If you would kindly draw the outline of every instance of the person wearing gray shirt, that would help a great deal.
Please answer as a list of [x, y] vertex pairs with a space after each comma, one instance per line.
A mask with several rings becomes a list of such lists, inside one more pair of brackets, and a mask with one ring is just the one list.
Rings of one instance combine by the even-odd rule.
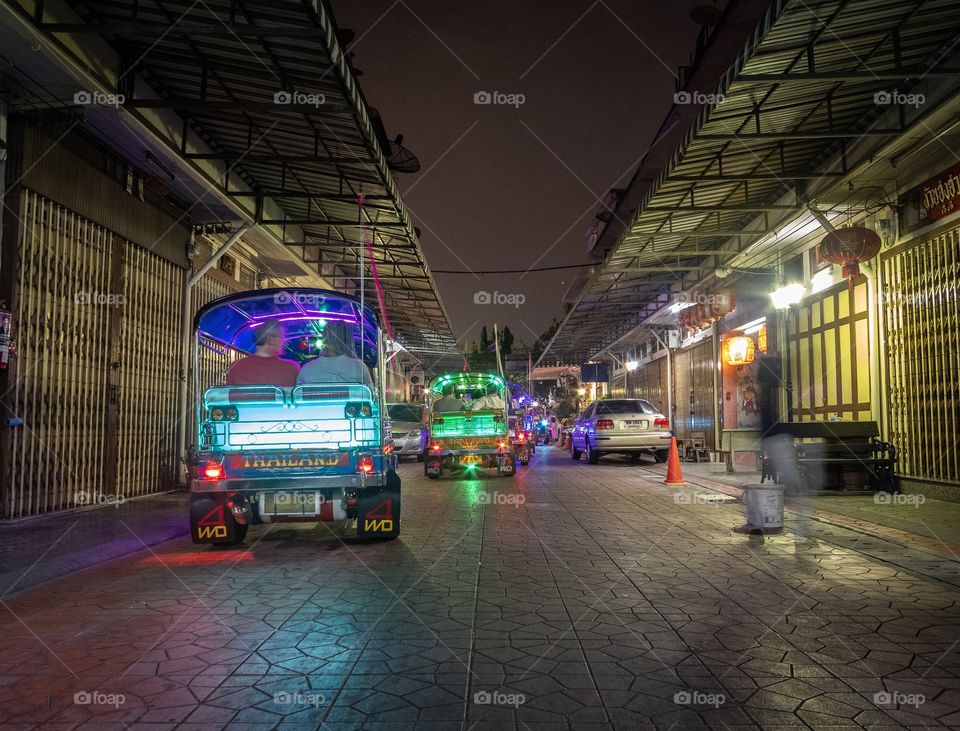
[[346, 323], [333, 321], [324, 326], [323, 337], [325, 354], [303, 365], [296, 380], [298, 384], [346, 383], [354, 384], [365, 384], [373, 390], [373, 382], [369, 369], [355, 354], [352, 330]]

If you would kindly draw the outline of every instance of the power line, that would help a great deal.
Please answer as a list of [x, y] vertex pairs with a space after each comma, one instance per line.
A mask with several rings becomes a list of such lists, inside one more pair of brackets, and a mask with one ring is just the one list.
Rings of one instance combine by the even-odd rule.
[[520, 274], [536, 272], [585, 268], [597, 265], [591, 262], [586, 264], [579, 264], [545, 267], [507, 270], [444, 270], [432, 269], [433, 274], [464, 274], [475, 275], [498, 274]]

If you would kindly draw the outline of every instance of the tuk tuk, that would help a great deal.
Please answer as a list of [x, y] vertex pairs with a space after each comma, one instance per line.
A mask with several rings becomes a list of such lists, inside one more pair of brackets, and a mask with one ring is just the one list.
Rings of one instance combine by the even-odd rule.
[[[426, 477], [436, 479], [451, 471], [460, 470], [474, 474], [481, 468], [496, 469], [499, 475], [512, 476], [516, 474], [517, 457], [508, 433], [507, 412], [508, 404], [504, 380], [495, 373], [464, 372], [441, 374], [431, 382], [427, 394], [429, 408], [430, 444], [424, 463]], [[488, 391], [492, 392], [493, 399], [486, 395]]]
[[516, 453], [518, 462], [525, 466], [529, 464], [531, 457], [536, 452], [536, 440], [530, 420], [522, 409], [517, 408], [509, 410], [508, 425], [508, 432]]
[[[194, 317], [194, 392], [199, 395], [196, 406], [197, 442], [190, 450], [190, 526], [194, 543], [233, 544], [242, 542], [249, 526], [262, 523], [355, 521], [359, 538], [396, 538], [400, 524], [400, 485], [384, 402], [384, 340], [377, 315], [355, 298], [330, 291], [311, 289], [267, 289], [228, 295], [204, 305]], [[327, 378], [318, 383], [226, 385], [225, 361], [256, 353], [256, 331], [270, 320], [279, 323], [283, 335], [281, 357], [302, 364], [323, 356], [325, 328], [332, 322], [346, 323], [339, 333], [351, 333], [356, 356], [370, 371], [373, 385], [358, 376], [353, 383]], [[214, 384], [201, 389], [201, 377]], [[211, 360], [210, 349], [221, 356]], [[211, 361], [219, 365], [212, 374]]]

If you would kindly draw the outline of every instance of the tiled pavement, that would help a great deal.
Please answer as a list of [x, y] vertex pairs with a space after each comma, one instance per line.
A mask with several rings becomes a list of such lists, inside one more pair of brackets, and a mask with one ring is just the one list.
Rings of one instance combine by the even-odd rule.
[[[361, 545], [324, 527], [264, 526], [252, 529], [244, 550], [212, 550], [178, 539], [5, 599], [0, 656], [0, 722], [4, 728], [265, 729], [522, 729], [960, 728], [960, 609], [951, 558], [813, 519], [796, 524], [810, 539], [796, 543], [791, 532], [763, 539], [732, 533], [730, 528], [743, 522], [741, 505], [691, 502], [692, 487], [668, 489], [655, 471], [611, 460], [592, 467], [548, 448], [516, 478], [426, 481], [413, 464], [404, 466], [404, 532], [397, 542]], [[76, 693], [97, 693], [94, 704], [75, 703]]]

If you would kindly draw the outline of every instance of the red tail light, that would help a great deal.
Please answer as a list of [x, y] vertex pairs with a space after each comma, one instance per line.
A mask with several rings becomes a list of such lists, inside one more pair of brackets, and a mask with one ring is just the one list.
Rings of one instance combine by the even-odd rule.
[[374, 464], [373, 457], [368, 454], [358, 455], [357, 468], [360, 473], [369, 474], [374, 470]]
[[504, 441], [500, 441], [498, 444], [498, 445], [500, 449], [504, 449], [506, 448], [506, 444]]
[[667, 418], [659, 417], [654, 420], [654, 427], [658, 428], [669, 429], [669, 421]]
[[437, 443], [432, 443], [430, 449], [435, 452], [439, 452], [441, 450], [442, 446], [441, 444]]
[[204, 465], [203, 472], [205, 479], [215, 480], [220, 479], [223, 475], [223, 469], [221, 465], [214, 461], [209, 461]]
[[614, 421], [610, 419], [599, 419], [596, 423], [596, 429], [614, 429]]

